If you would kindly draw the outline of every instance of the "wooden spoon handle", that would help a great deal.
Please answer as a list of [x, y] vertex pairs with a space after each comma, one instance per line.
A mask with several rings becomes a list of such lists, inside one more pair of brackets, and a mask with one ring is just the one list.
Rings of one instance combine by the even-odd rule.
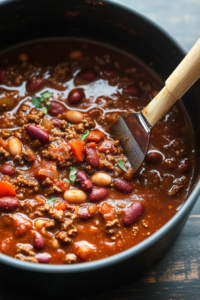
[[193, 47], [170, 76], [165, 82], [165, 86], [149, 104], [142, 112], [151, 126], [155, 126], [157, 122], [161, 119], [175, 102], [184, 95], [187, 90], [193, 85], [200, 76], [200, 38]]

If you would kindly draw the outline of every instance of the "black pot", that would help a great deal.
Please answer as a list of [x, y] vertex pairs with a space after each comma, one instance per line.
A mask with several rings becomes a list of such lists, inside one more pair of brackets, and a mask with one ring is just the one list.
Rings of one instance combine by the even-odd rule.
[[[185, 50], [165, 31], [159, 26], [140, 13], [115, 1], [73, 0], [2, 0], [0, 4], [0, 30], [1, 38], [0, 49], [29, 40], [47, 37], [73, 36], [101, 41], [116, 46], [133, 54], [154, 70], [161, 79], [165, 80], [171, 73], [186, 54]], [[128, 250], [108, 258], [88, 263], [73, 265], [60, 265], [62, 266], [36, 264], [20, 261], [0, 253], [1, 271], [1, 280], [11, 283], [28, 291], [52, 295], [65, 294], [81, 295], [85, 293], [97, 291], [121, 283], [128, 278], [132, 280], [140, 276], [149, 270], [153, 264], [159, 260], [168, 250], [176, 239], [183, 227], [199, 195], [200, 185], [198, 178], [200, 161], [200, 156], [197, 152], [197, 161], [194, 181], [187, 201], [178, 213], [164, 226], [157, 232], [139, 244]], [[197, 149], [199, 149], [200, 109], [200, 82], [197, 82], [183, 98], [183, 102], [190, 117], [196, 139]]]

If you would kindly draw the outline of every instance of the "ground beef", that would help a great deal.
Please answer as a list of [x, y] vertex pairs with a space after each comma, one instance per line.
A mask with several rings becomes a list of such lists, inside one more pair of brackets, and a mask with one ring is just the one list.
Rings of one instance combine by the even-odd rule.
[[32, 247], [25, 245], [17, 245], [17, 252], [18, 252], [22, 253], [21, 252], [25, 254], [25, 255], [34, 256], [35, 256], [35, 252], [33, 250], [32, 252]]
[[28, 256], [26, 257], [20, 254], [16, 254], [18, 255], [15, 255], [15, 258], [19, 259], [23, 261], [33, 262], [34, 263], [38, 263], [38, 260], [34, 257], [30, 256], [32, 257]]
[[58, 210], [51, 207], [49, 210], [49, 212], [50, 216], [60, 222], [64, 222], [64, 212], [62, 210]]
[[35, 161], [36, 157], [36, 156], [33, 151], [29, 148], [26, 148], [26, 150], [23, 150], [21, 153], [22, 158], [29, 162], [31, 162]]
[[76, 255], [72, 254], [67, 254], [65, 258], [65, 262], [69, 264], [73, 263], [77, 261], [77, 259]]
[[12, 180], [11, 181], [12, 184], [18, 189], [19, 187], [23, 187], [25, 186], [29, 187], [33, 187], [33, 188], [36, 193], [39, 189], [39, 185], [38, 181], [34, 180], [27, 179], [25, 178], [21, 175], [19, 175], [16, 179]]
[[2, 148], [4, 147], [0, 147], [0, 160], [7, 159], [11, 156], [10, 155], [9, 152], [4, 149]]
[[58, 239], [63, 242], [71, 242], [72, 241], [68, 236], [67, 232], [61, 231], [57, 233], [56, 232], [55, 238]]
[[38, 124], [42, 121], [41, 120], [44, 116], [45, 115], [44, 112], [40, 110], [32, 109], [28, 115], [27, 116], [27, 117], [30, 123], [31, 122], [36, 122], [34, 123]]
[[177, 194], [182, 187], [184, 187], [187, 182], [187, 177], [185, 176], [180, 177], [182, 178], [178, 178], [173, 181], [173, 186], [169, 189], [168, 194], [168, 195], [173, 196]]

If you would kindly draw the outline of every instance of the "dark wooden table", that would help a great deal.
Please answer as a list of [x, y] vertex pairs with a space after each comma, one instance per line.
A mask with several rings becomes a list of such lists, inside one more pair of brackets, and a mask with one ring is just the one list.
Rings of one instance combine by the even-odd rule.
[[[190, 299], [195, 300], [200, 300], [200, 201], [198, 201], [195, 206], [179, 238], [166, 256], [145, 276], [139, 280], [106, 292], [96, 295], [81, 298], [80, 300], [126, 300], [130, 299], [139, 300], [186, 300]], [[122, 0], [120, 1], [139, 10], [154, 20], [168, 30], [188, 51], [195, 42], [200, 36], [200, 0]], [[14, 290], [9, 290], [0, 284], [0, 300], [39, 300], [41, 299], [32, 295], [32, 290], [28, 296]], [[69, 299], [66, 294], [62, 297]]]

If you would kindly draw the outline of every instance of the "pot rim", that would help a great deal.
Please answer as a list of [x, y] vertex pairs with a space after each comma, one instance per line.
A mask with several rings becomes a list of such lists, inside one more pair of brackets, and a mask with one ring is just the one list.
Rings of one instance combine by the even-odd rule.
[[[136, 245], [122, 252], [106, 258], [90, 262], [76, 264], [74, 265], [56, 265], [34, 264], [35, 263], [21, 261], [7, 255], [0, 253], [0, 262], [8, 265], [14, 267], [21, 269], [35, 272], [52, 273], [68, 273], [85, 272], [99, 269], [113, 265], [113, 264], [121, 262], [143, 251], [151, 246], [161, 239], [170, 231], [182, 220], [183, 216], [187, 214], [193, 207], [200, 192], [200, 179], [195, 183], [196, 185], [188, 197], [186, 201], [177, 213], [163, 226], [159, 230], [143, 241]], [[116, 0], [113, 3], [113, 0], [102, 0], [102, 1], [120, 9], [125, 10], [142, 19], [148, 24], [167, 38], [175, 47], [177, 49], [185, 56], [187, 52], [173, 36], [166, 30], [160, 25], [139, 11], [131, 7]], [[14, 2], [14, 0], [11, 1], [7, 0], [3, 0], [0, 5], [5, 5]]]

